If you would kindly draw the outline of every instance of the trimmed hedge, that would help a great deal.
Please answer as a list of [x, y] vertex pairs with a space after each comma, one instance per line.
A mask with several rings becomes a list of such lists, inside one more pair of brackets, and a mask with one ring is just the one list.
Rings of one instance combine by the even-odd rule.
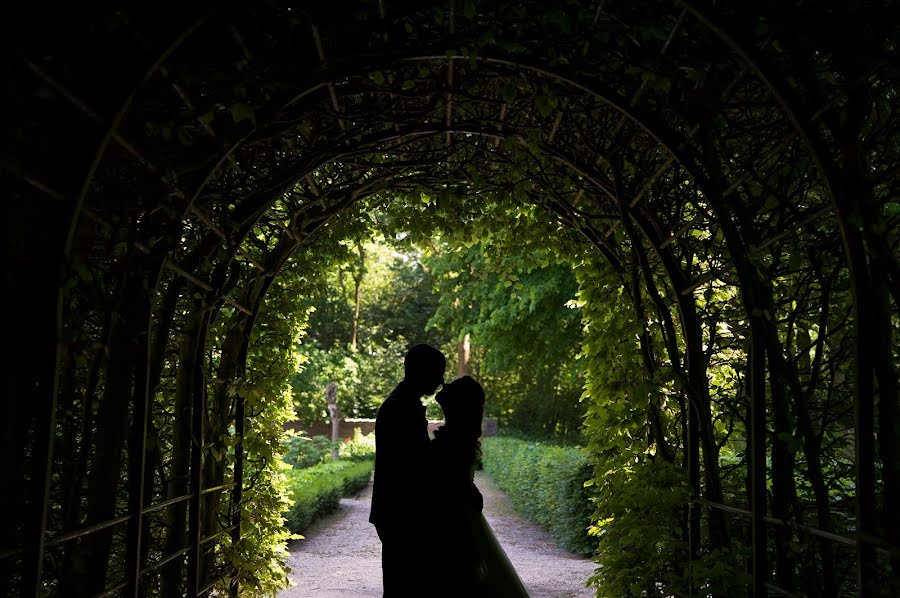
[[291, 533], [300, 533], [319, 517], [337, 508], [341, 497], [359, 492], [368, 484], [374, 465], [373, 459], [364, 461], [345, 461], [327, 462], [304, 469], [290, 470], [286, 472], [288, 479], [289, 495], [293, 503], [285, 514], [286, 524]]
[[514, 507], [526, 517], [544, 527], [562, 547], [580, 555], [591, 556], [597, 550], [597, 539], [587, 535], [593, 512], [590, 488], [584, 488], [584, 482], [593, 479], [593, 469], [582, 451], [575, 447], [565, 447], [507, 437], [487, 437], [482, 440], [484, 470], [511, 499]]

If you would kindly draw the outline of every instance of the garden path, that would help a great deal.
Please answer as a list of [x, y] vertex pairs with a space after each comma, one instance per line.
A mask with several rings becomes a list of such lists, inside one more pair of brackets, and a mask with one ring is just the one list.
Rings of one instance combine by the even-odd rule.
[[[358, 496], [342, 499], [338, 511], [325, 517], [308, 529], [304, 539], [290, 544], [289, 566], [293, 569], [290, 577], [296, 585], [279, 593], [279, 598], [379, 598], [381, 593], [380, 544], [373, 527], [367, 522], [371, 493], [371, 485]], [[594, 592], [582, 586], [596, 566], [591, 560], [573, 555], [558, 547], [544, 530], [523, 518], [514, 511], [508, 497], [482, 472], [477, 472], [475, 481], [485, 498], [485, 515], [527, 588], [532, 598], [590, 598]]]

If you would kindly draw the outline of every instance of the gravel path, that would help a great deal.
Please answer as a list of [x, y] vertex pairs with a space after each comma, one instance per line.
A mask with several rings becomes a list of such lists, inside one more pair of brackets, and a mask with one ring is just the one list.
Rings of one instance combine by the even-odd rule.
[[[381, 591], [380, 544], [374, 529], [367, 521], [371, 495], [371, 485], [358, 496], [342, 499], [338, 510], [315, 524], [303, 535], [307, 538], [290, 544], [289, 565], [293, 570], [290, 576], [295, 585], [279, 593], [279, 598], [380, 598]], [[475, 481], [485, 498], [485, 516], [527, 588], [532, 598], [591, 598], [594, 592], [582, 586], [596, 566], [591, 560], [575, 556], [557, 547], [545, 531], [515, 513], [508, 498], [481, 472], [477, 472]]]

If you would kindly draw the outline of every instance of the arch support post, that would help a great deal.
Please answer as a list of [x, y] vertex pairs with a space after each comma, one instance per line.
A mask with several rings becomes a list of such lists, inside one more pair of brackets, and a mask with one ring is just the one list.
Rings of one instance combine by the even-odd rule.
[[763, 598], [769, 595], [766, 586], [768, 575], [767, 553], [766, 512], [766, 413], [765, 368], [765, 344], [762, 327], [756, 316], [751, 318], [750, 366], [751, 418], [750, 426], [751, 508], [752, 566], [752, 597]]
[[[236, 399], [235, 430], [236, 442], [234, 451], [234, 486], [232, 492], [232, 524], [231, 541], [233, 546], [237, 547], [241, 540], [241, 523], [243, 492], [244, 464], [244, 443], [246, 416], [245, 411], [246, 401], [242, 395], [238, 395]], [[237, 572], [231, 578], [229, 584], [229, 596], [235, 598], [239, 595], [240, 585]]]
[[[3, 463], [0, 469], [10, 484], [0, 502], [6, 514], [13, 514], [21, 509], [27, 519], [21, 531], [24, 537], [23, 565], [20, 591], [22, 596], [42, 596], [42, 576], [49, 507], [57, 408], [57, 383], [47, 383], [56, 379], [57, 344], [62, 342], [56, 319], [52, 315], [55, 310], [61, 310], [60, 304], [56, 304], [55, 290], [36, 285], [36, 295], [30, 298], [11, 292], [14, 299], [22, 298], [21, 309], [14, 309], [13, 328], [22, 327], [20, 332], [11, 336], [21, 343], [18, 351], [12, 351], [10, 394], [3, 401]], [[27, 432], [33, 422], [34, 438], [31, 445], [31, 481], [23, 491], [15, 481], [26, 477], [26, 461]], [[13, 547], [17, 541], [15, 524], [2, 532], [2, 549]], [[2, 563], [0, 576], [12, 581], [14, 566], [10, 559]], [[5, 589], [12, 595], [17, 595], [11, 581], [4, 581], [0, 586], [0, 594]]]
[[129, 444], [128, 508], [131, 519], [129, 520], [126, 541], [125, 577], [127, 585], [122, 595], [137, 598], [140, 594], [140, 572], [142, 564], [142, 546], [145, 540], [144, 536], [145, 528], [143, 515], [146, 475], [147, 457], [146, 453], [150, 404], [149, 371], [150, 347], [150, 323], [151, 311], [149, 298], [146, 292], [141, 296], [138, 312], [141, 317], [141, 333], [136, 343], [134, 386], [134, 410], [132, 416], [132, 432]]
[[[246, 426], [246, 399], [241, 393], [235, 397], [235, 435], [233, 484], [231, 502], [231, 524], [233, 528], [230, 534], [232, 545], [237, 548], [241, 540], [241, 529], [244, 471], [244, 463], [246, 456], [244, 446]], [[251, 306], [252, 314], [245, 319], [243, 327], [244, 333], [242, 337], [240, 348], [235, 360], [235, 377], [243, 377], [246, 373], [247, 360], [251, 334], [262, 298], [257, 297]], [[230, 597], [237, 598], [240, 592], [240, 579], [236, 570], [229, 581], [228, 591]]]
[[699, 416], [696, 409], [688, 402], [688, 423], [687, 430], [688, 434], [687, 445], [688, 451], [687, 458], [689, 482], [691, 487], [691, 502], [689, 506], [688, 520], [689, 532], [689, 556], [692, 562], [698, 558], [701, 545], [701, 509], [698, 502], [701, 496], [700, 442], [699, 423]]
[[[0, 551], [8, 554], [0, 560], [0, 595], [42, 596], [42, 580], [56, 429], [59, 363], [66, 348], [63, 336], [63, 290], [68, 266], [61, 258], [61, 243], [67, 223], [63, 214], [45, 209], [46, 204], [28, 193], [8, 189], [4, 214], [6, 223], [4, 239], [9, 258], [2, 274], [7, 317], [6, 328], [8, 342], [15, 338], [15, 349], [7, 352], [3, 397], [0, 401], [0, 478], [9, 481], [0, 496], [0, 509], [14, 520], [0, 530]], [[12, 556], [20, 547], [22, 552], [17, 556]]]
[[856, 510], [857, 520], [857, 585], [860, 598], [867, 598], [878, 595], [875, 585], [876, 574], [873, 570], [875, 563], [875, 549], [871, 542], [877, 527], [877, 518], [875, 488], [874, 395], [871, 347], [870, 339], [876, 338], [880, 331], [874, 330], [873, 320], [866, 309], [859, 305], [860, 295], [856, 297], [857, 336], [856, 343], [855, 444], [856, 486], [857, 500]]
[[[188, 531], [187, 585], [187, 595], [193, 597], [198, 596], [204, 577], [201, 569], [202, 541], [202, 523], [200, 510], [202, 505], [202, 471], [204, 436], [204, 421], [206, 417], [206, 378], [203, 366], [203, 360], [206, 343], [209, 314], [203, 316], [196, 344], [196, 351], [192, 357], [194, 368], [191, 419], [191, 457], [190, 472], [191, 496], [189, 508]], [[207, 309], [203, 306], [197, 309]]]

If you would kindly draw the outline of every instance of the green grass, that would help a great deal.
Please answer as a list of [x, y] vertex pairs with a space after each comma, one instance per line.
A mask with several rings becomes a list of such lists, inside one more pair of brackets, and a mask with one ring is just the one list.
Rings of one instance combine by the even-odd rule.
[[363, 461], [340, 461], [323, 463], [308, 468], [291, 470], [287, 472], [289, 487], [289, 495], [293, 502], [285, 515], [287, 528], [293, 533], [300, 533], [321, 516], [336, 509], [341, 498], [361, 491], [368, 484], [374, 464], [373, 459]]

